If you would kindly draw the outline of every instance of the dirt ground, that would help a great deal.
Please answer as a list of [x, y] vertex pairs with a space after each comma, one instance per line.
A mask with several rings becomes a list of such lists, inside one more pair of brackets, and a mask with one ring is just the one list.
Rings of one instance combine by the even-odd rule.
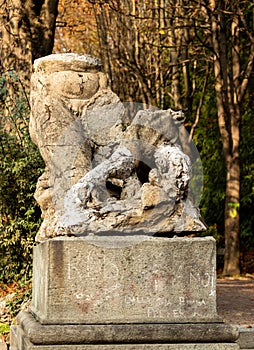
[[254, 276], [250, 278], [222, 278], [217, 279], [217, 309], [219, 314], [223, 319], [223, 321], [236, 325], [244, 326], [250, 328], [254, 327]]

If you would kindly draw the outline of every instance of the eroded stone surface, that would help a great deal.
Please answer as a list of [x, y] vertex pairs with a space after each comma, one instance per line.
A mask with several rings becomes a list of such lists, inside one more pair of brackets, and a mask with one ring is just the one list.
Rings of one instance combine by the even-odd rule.
[[189, 186], [192, 174], [192, 165], [189, 156], [184, 153], [179, 136], [179, 124], [184, 118], [182, 112], [150, 110], [140, 110], [130, 122], [126, 119], [124, 106], [110, 89], [104, 75], [100, 70], [100, 61], [89, 56], [79, 56], [75, 54], [59, 54], [36, 60], [31, 83], [31, 101], [32, 111], [30, 125], [31, 137], [38, 146], [46, 165], [45, 171], [38, 181], [35, 197], [41, 207], [44, 220], [37, 236], [38, 242], [50, 237], [65, 235], [83, 235], [110, 232], [133, 233], [142, 231], [151, 234], [160, 232], [201, 231], [206, 229], [191, 197]]
[[63, 204], [66, 193], [79, 179], [92, 169], [93, 154], [98, 147], [108, 145], [114, 148], [114, 143], [118, 144], [122, 134], [121, 127], [121, 108], [118, 97], [108, 87], [105, 75], [100, 72], [100, 62], [89, 56], [78, 56], [74, 54], [49, 55], [34, 62], [35, 71], [31, 80], [31, 103], [32, 111], [30, 121], [30, 132], [32, 139], [38, 146], [46, 166], [45, 171], [38, 181], [35, 197], [42, 210], [44, 220], [36, 239], [40, 240], [57, 235], [55, 229], [59, 217], [63, 212], [64, 208]]

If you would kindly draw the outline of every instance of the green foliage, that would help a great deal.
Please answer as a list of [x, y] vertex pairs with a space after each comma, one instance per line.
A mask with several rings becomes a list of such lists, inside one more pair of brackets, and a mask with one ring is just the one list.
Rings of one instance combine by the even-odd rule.
[[8, 324], [4, 323], [0, 323], [0, 335], [5, 335], [9, 333], [10, 331], [10, 326]]
[[1, 105], [0, 114], [0, 172], [1, 176], [0, 185], [0, 240], [1, 244], [0, 257], [0, 280], [3, 282], [9, 282], [20, 279], [29, 279], [31, 275], [31, 266], [32, 260], [31, 256], [34, 243], [34, 238], [40, 224], [40, 210], [36, 204], [33, 195], [35, 188], [36, 182], [42, 171], [43, 166], [43, 162], [36, 147], [30, 140], [28, 127], [29, 121], [29, 106], [27, 96], [15, 71], [11, 71], [1, 75], [0, 82], [0, 101]]
[[[213, 92], [213, 86], [209, 86], [206, 95], [202, 112], [202, 116], [195, 131], [194, 137], [194, 141], [199, 151], [203, 166], [204, 180], [204, 185], [203, 194], [200, 206], [201, 214], [208, 226], [208, 230], [207, 234], [212, 235], [216, 240], [219, 246], [224, 246], [224, 219], [225, 189], [226, 173], [220, 134], [218, 128], [216, 104]], [[253, 104], [253, 94], [247, 94], [244, 106], [245, 110], [242, 115], [241, 136], [242, 134], [241, 145], [241, 201], [240, 206], [241, 228], [240, 234], [242, 250], [251, 250], [254, 246], [254, 218], [252, 214], [254, 210], [254, 133]], [[228, 203], [232, 208], [231, 214], [235, 215], [239, 208], [239, 203], [233, 204]]]
[[18, 314], [22, 307], [24, 305], [31, 300], [32, 292], [32, 286], [31, 281], [30, 281], [23, 284], [22, 282], [17, 285], [16, 291], [14, 295], [11, 299], [6, 301], [6, 306], [11, 314], [12, 318], [15, 318], [17, 314]]
[[223, 239], [224, 217], [225, 184], [225, 166], [217, 119], [217, 114], [215, 98], [213, 92], [213, 87], [212, 84], [206, 94], [202, 111], [202, 116], [196, 129], [193, 140], [197, 147], [200, 155], [203, 167], [203, 182], [204, 180], [203, 194], [200, 206], [201, 214], [209, 228], [208, 230], [209, 234], [213, 235], [218, 242], [222, 243]]

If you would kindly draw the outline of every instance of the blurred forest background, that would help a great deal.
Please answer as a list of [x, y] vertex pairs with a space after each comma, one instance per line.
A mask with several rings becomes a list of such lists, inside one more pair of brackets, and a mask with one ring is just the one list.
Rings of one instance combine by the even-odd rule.
[[183, 110], [186, 117], [185, 126], [198, 149], [203, 164], [204, 186], [200, 207], [201, 213], [209, 228], [205, 234], [214, 236], [224, 256], [220, 272], [226, 275], [254, 273], [254, 78], [254, 3], [250, 0], [52, 0], [0, 0], [0, 7], [0, 166], [0, 284], [3, 292], [15, 284], [20, 286], [16, 303], [20, 302], [31, 287], [32, 248], [35, 243], [34, 238], [41, 222], [40, 211], [33, 197], [37, 179], [43, 171], [44, 164], [37, 149], [30, 140], [28, 131], [29, 115], [29, 85], [33, 61], [37, 58], [53, 53], [75, 52], [81, 54], [87, 53], [101, 58], [104, 70], [112, 88], [124, 102], [139, 102], [165, 109]]

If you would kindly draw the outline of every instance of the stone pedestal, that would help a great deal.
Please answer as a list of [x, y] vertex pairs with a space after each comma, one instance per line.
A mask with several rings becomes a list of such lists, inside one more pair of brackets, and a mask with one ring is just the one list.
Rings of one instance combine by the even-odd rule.
[[240, 348], [235, 342], [239, 333], [234, 327], [222, 323], [217, 314], [216, 305], [216, 246], [213, 238], [167, 238], [136, 236], [132, 237], [105, 237], [51, 239], [34, 248], [33, 297], [30, 312], [19, 313], [18, 326], [12, 329], [11, 350], [47, 350], [51, 349], [64, 350], [117, 349], [125, 350], [152, 349], [162, 350], [179, 349], [236, 350]]

